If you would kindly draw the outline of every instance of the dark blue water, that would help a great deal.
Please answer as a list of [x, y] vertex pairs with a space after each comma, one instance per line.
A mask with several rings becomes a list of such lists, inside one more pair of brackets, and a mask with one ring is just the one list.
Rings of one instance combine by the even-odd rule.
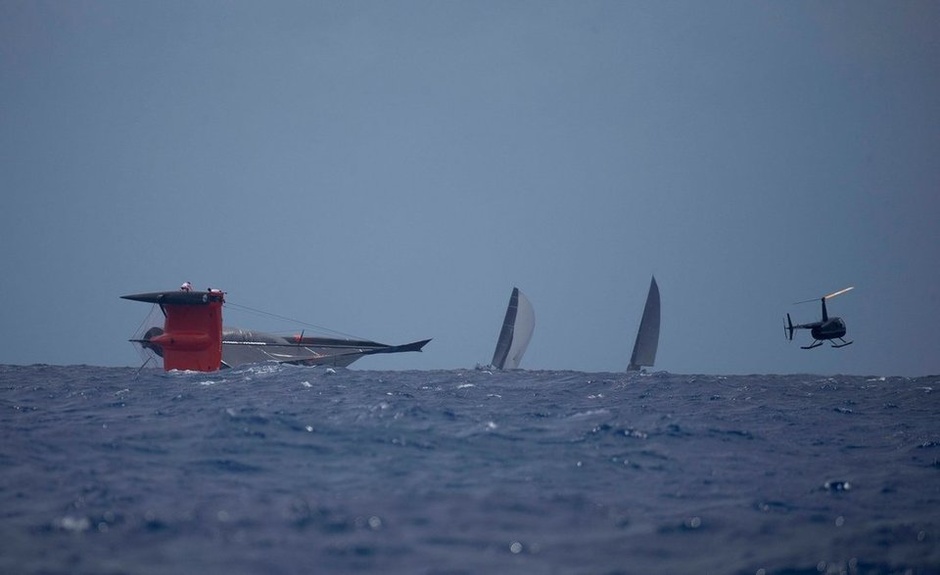
[[519, 371], [500, 374], [477, 371], [386, 372], [263, 365], [216, 374], [166, 374], [161, 371], [98, 367], [0, 366], [0, 573], [48, 574], [285, 573], [728, 573], [733, 574], [940, 573], [940, 379], [791, 376], [708, 376]]

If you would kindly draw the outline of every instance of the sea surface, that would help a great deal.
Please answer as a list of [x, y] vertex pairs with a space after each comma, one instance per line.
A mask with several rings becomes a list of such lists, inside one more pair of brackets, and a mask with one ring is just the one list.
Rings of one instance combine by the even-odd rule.
[[726, 376], [526, 371], [366, 371], [262, 364], [210, 374], [79, 366], [0, 366], [0, 574], [262, 574], [373, 573], [692, 574], [940, 573], [940, 377], [921, 378], [794, 375]]

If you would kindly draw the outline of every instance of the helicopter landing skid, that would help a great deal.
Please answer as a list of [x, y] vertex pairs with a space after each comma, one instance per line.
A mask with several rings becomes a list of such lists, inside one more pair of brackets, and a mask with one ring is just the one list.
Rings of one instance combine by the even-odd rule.
[[[851, 341], [846, 341], [842, 338], [837, 338], [843, 343], [838, 344], [831, 340], [831, 347], [836, 348], [841, 348], [850, 345], [855, 342]], [[801, 346], [801, 348], [806, 350], [815, 348], [819, 347], [823, 344], [823, 340], [814, 340], [814, 342], [808, 346]]]

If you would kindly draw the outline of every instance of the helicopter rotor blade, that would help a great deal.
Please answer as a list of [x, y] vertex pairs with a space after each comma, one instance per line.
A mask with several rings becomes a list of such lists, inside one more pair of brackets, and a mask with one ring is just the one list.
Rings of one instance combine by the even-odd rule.
[[854, 289], [854, 286], [851, 286], [830, 294], [826, 295], [821, 298], [815, 298], [794, 302], [794, 305], [812, 302], [816, 302], [820, 300], [820, 299], [824, 300], [832, 298], [845, 293]]
[[849, 287], [845, 288], [836, 292], [823, 296], [823, 299], [829, 299], [845, 293], [854, 289], [854, 285]]

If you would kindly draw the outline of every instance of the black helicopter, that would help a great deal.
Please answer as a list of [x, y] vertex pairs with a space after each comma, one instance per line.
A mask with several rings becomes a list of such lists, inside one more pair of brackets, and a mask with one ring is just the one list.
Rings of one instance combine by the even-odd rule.
[[[854, 343], [843, 339], [846, 333], [846, 324], [840, 317], [829, 317], [826, 306], [826, 300], [848, 292], [855, 286], [845, 288], [836, 292], [821, 297], [822, 309], [822, 320], [805, 324], [793, 325], [788, 312], [786, 319], [786, 323], [784, 327], [788, 340], [792, 341], [794, 329], [809, 329], [814, 340], [812, 344], [805, 346], [801, 346], [801, 349], [810, 349], [821, 346], [825, 340], [829, 340], [833, 348], [840, 348]], [[806, 303], [816, 300], [812, 299], [795, 303]], [[834, 343], [837, 339], [842, 343]]]

